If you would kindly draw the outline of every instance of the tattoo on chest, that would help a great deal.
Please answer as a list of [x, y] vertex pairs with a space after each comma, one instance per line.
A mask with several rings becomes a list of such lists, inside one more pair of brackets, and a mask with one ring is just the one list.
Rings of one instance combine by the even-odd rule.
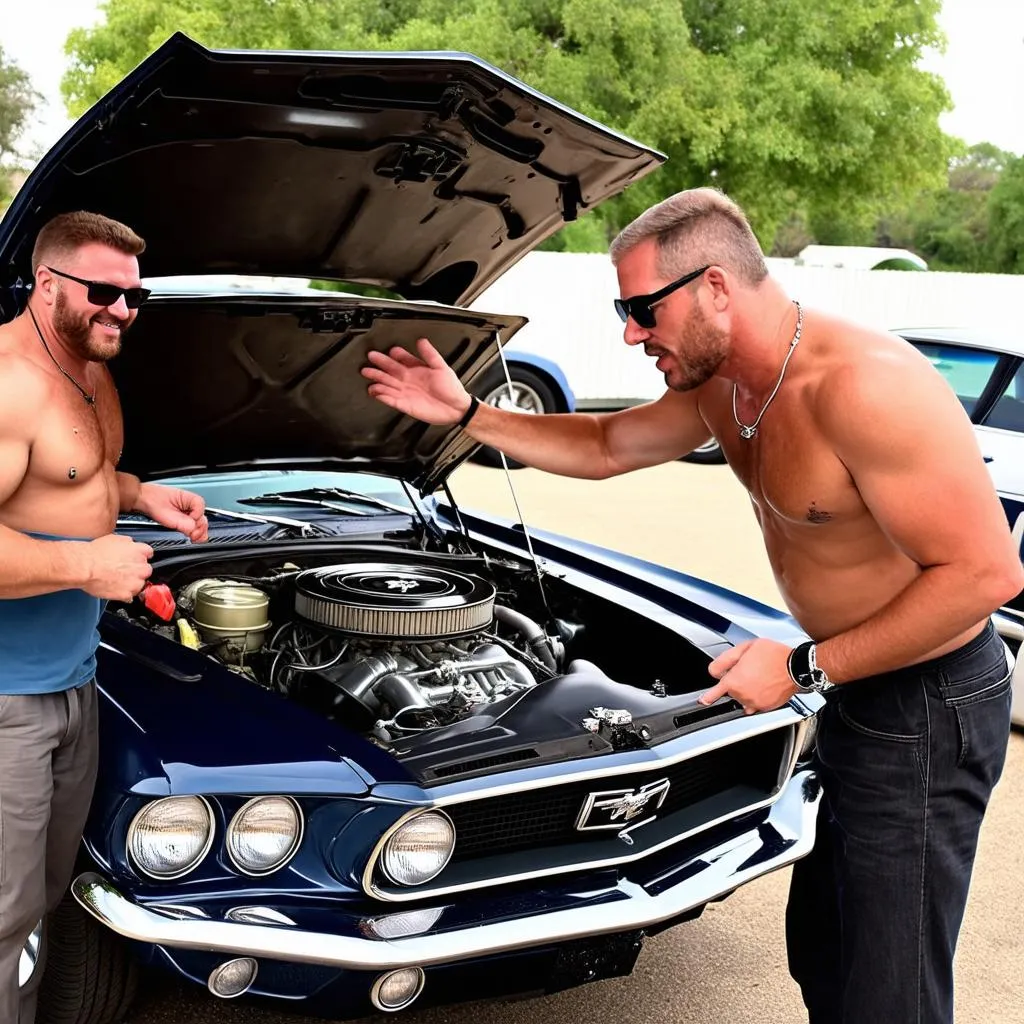
[[832, 513], [817, 508], [816, 503], [812, 502], [807, 512], [806, 517], [807, 521], [814, 523], [823, 523], [832, 520]]

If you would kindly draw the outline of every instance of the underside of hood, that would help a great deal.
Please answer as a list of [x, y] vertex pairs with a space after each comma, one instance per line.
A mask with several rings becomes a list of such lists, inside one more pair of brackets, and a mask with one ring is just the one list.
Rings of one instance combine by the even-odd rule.
[[[470, 55], [458, 53], [211, 51], [178, 33], [163, 44], [81, 118], [35, 168], [0, 225], [0, 271], [8, 288], [31, 279], [30, 252], [38, 229], [59, 211], [89, 209], [124, 221], [146, 239], [143, 275], [246, 274], [358, 282], [381, 286], [403, 297], [466, 306], [522, 256], [567, 223], [661, 165], [663, 155], [589, 120]], [[3, 299], [5, 318], [13, 316], [10, 294]]]
[[[458, 426], [431, 426], [389, 408], [367, 394], [368, 380], [359, 373], [369, 351], [400, 345], [414, 352], [417, 338], [427, 337], [468, 388], [498, 356], [498, 337], [503, 345], [527, 322], [523, 317], [500, 316], [431, 304], [368, 299], [326, 292], [316, 296], [306, 295], [154, 295], [125, 336], [121, 354], [109, 364], [122, 401], [126, 445], [118, 468], [148, 479], [180, 474], [248, 468], [309, 468], [376, 472], [404, 479], [422, 493], [433, 492], [476, 446]], [[162, 429], [153, 425], [157, 408]]]

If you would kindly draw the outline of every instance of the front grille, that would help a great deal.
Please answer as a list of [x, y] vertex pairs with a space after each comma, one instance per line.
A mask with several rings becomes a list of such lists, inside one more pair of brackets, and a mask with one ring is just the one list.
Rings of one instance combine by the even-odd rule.
[[621, 788], [634, 789], [667, 778], [671, 785], [657, 816], [662, 819], [702, 801], [741, 787], [769, 797], [777, 787], [782, 759], [787, 749], [789, 731], [778, 729], [716, 749], [670, 766], [576, 782], [445, 807], [455, 826], [457, 838], [452, 864], [496, 854], [500, 855], [595, 840], [595, 832], [580, 832], [574, 826], [584, 802], [590, 793]]

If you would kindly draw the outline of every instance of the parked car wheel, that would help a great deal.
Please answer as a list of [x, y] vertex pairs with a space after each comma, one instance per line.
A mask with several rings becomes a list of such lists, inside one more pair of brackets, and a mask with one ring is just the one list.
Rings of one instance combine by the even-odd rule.
[[103, 927], [86, 913], [69, 893], [49, 918], [45, 931], [45, 963], [38, 996], [37, 1024], [116, 1024], [124, 1019], [135, 999], [138, 968], [125, 943], [111, 931]]
[[714, 438], [703, 445], [681, 458], [682, 461], [698, 464], [725, 464], [726, 460], [719, 443]]
[[[512, 364], [508, 366], [512, 387], [510, 391], [502, 366], [498, 364], [489, 371], [475, 392], [480, 401], [499, 409], [529, 414], [539, 414], [563, 411], [562, 405], [552, 386], [539, 374], [523, 366]], [[473, 460], [487, 466], [501, 468], [502, 464], [501, 454], [494, 447], [484, 446], [473, 456]], [[506, 456], [508, 467], [514, 469], [523, 468], [523, 464]]]

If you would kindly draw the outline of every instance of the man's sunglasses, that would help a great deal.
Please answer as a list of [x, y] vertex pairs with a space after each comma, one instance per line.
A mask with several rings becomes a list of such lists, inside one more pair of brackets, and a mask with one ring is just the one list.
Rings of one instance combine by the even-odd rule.
[[123, 293], [127, 309], [138, 309], [149, 297], [152, 290], [141, 287], [133, 287], [123, 288], [114, 284], [82, 279], [47, 266], [47, 269], [56, 275], [74, 281], [87, 287], [87, 299], [91, 304], [105, 307], [114, 305]]
[[656, 317], [652, 307], [673, 292], [701, 276], [712, 265], [707, 265], [687, 274], [654, 293], [632, 297], [627, 299], [614, 299], [615, 310], [624, 323], [631, 316], [639, 326], [648, 329], [656, 327]]

